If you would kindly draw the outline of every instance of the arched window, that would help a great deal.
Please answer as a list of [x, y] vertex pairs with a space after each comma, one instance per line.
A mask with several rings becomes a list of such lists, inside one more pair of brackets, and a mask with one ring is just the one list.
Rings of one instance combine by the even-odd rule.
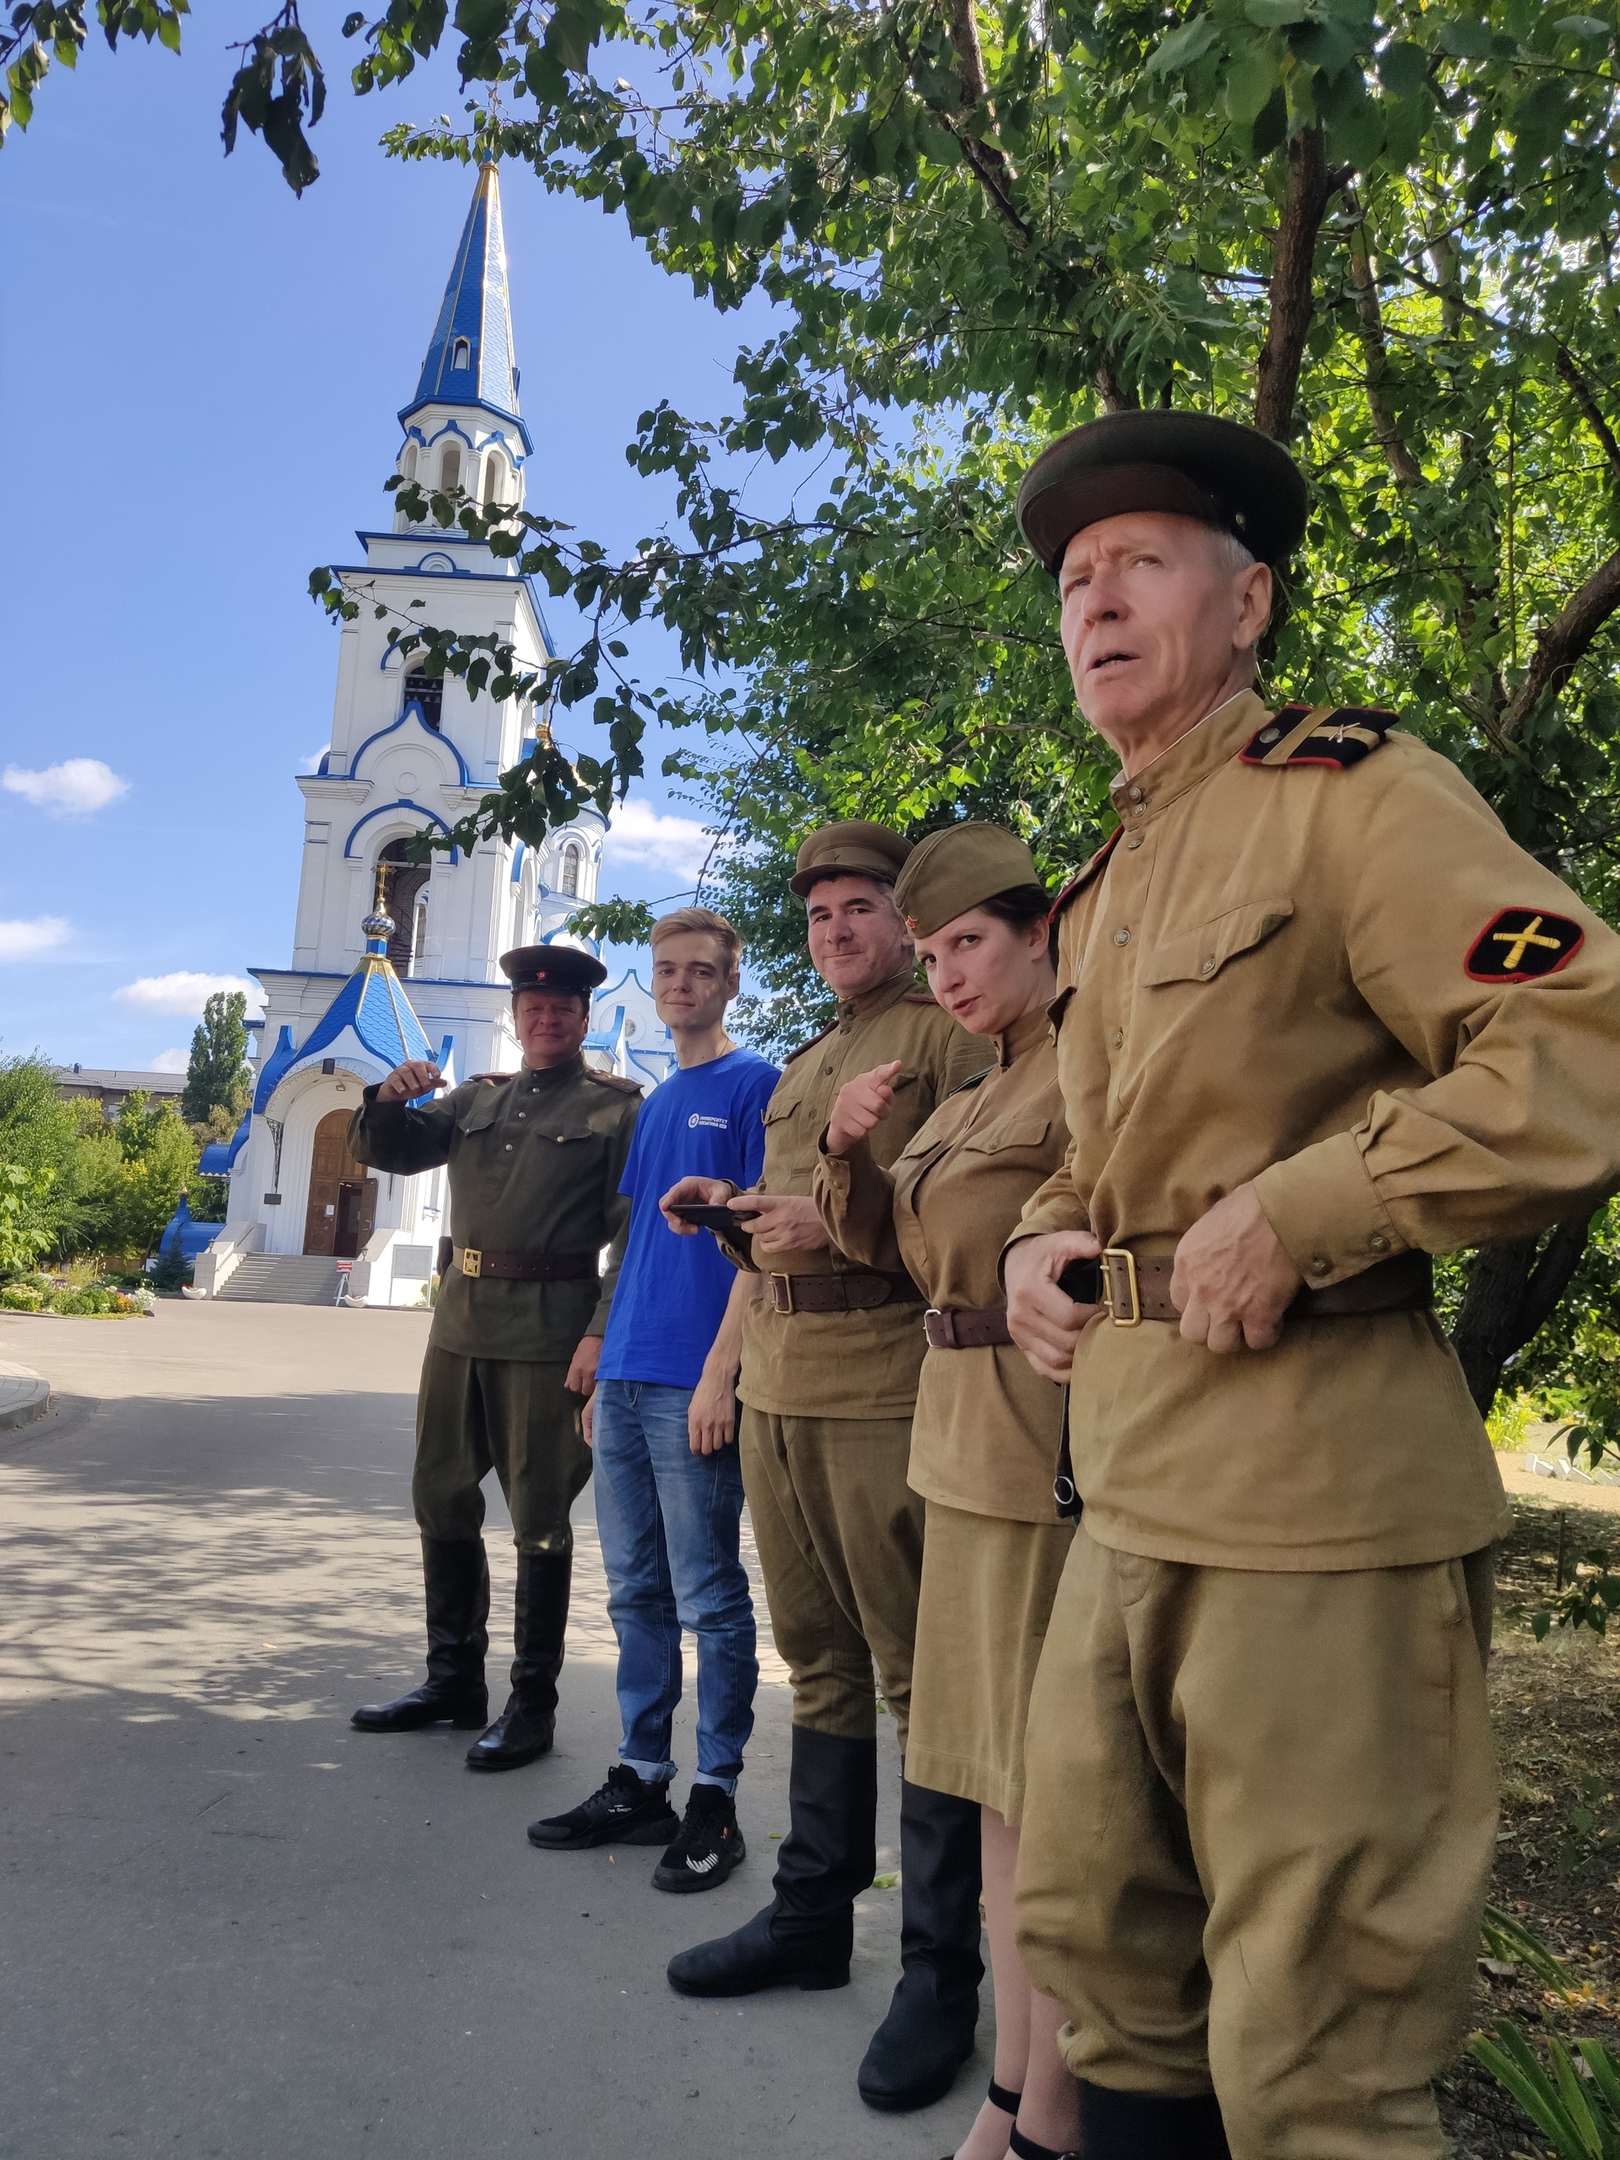
[[563, 849], [560, 862], [560, 893], [566, 897], [578, 897], [581, 861], [581, 851], [576, 843], [570, 842]]
[[470, 367], [471, 361], [469, 341], [465, 338], [457, 338], [453, 344], [450, 364], [452, 371], [466, 370]]
[[417, 667], [406, 674], [403, 689], [402, 710], [415, 700], [420, 706], [424, 722], [431, 729], [437, 730], [441, 727], [442, 711], [443, 677], [430, 677]]
[[439, 483], [441, 490], [449, 491], [459, 486], [461, 478], [461, 453], [459, 447], [453, 443], [446, 446], [441, 454]]
[[417, 476], [418, 448], [413, 442], [407, 446], [404, 452], [402, 462], [402, 476], [407, 483], [414, 482]]
[[505, 499], [505, 465], [498, 453], [491, 453], [486, 459], [484, 469], [483, 498], [486, 504], [502, 504]]
[[389, 938], [387, 956], [397, 973], [405, 977], [414, 972], [417, 956], [421, 949], [419, 923], [424, 931], [431, 867], [408, 861], [406, 840], [396, 839], [380, 849], [376, 864], [386, 872], [383, 906], [395, 927]]
[[416, 976], [425, 964], [427, 920], [429, 889], [425, 882], [417, 893], [413, 907], [409, 967], [409, 975]]

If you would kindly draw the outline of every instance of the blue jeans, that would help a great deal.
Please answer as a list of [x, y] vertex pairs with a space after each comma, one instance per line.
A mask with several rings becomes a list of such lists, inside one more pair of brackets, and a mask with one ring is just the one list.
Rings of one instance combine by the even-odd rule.
[[697, 1635], [697, 1782], [734, 1790], [753, 1725], [753, 1699], [758, 1678], [755, 1625], [749, 1585], [739, 1558], [739, 1523], [744, 1494], [736, 1445], [704, 1457], [690, 1451], [687, 1418], [691, 1389], [626, 1380], [607, 1380], [596, 1391], [593, 1429], [596, 1513], [619, 1657], [617, 1687], [622, 1723], [621, 1760], [648, 1782], [664, 1782], [676, 1774], [670, 1754], [673, 1714], [683, 1687], [682, 1628]]

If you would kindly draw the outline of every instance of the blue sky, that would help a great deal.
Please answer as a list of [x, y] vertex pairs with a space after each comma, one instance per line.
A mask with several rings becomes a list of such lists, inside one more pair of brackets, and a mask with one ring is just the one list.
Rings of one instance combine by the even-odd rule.
[[[0, 368], [9, 488], [0, 555], [0, 767], [14, 770], [0, 793], [0, 1056], [40, 1049], [60, 1062], [141, 1067], [188, 1045], [198, 992], [131, 989], [170, 976], [232, 976], [289, 960], [303, 806], [292, 776], [327, 740], [337, 636], [305, 595], [313, 564], [353, 558], [353, 529], [383, 521], [385, 480], [472, 189], [467, 168], [390, 162], [375, 145], [386, 124], [460, 110], [452, 69], [439, 67], [378, 98], [354, 99], [333, 15], [322, 14], [332, 97], [314, 139], [323, 176], [297, 201], [256, 137], [222, 158], [217, 113], [233, 65], [226, 47], [264, 19], [262, 0], [191, 16], [182, 58], [140, 46], [109, 55], [95, 34], [76, 73], [51, 73], [31, 127], [0, 149]], [[510, 169], [502, 184], [524, 410], [537, 446], [528, 501], [614, 546], [659, 526], [665, 500], [623, 461], [638, 414], [664, 395], [686, 411], [729, 410], [731, 354], [765, 325], [764, 305], [724, 318], [650, 263], [618, 224]], [[654, 819], [698, 817], [654, 779], [640, 792], [639, 837], [610, 841], [602, 891], [653, 899], [689, 881], [692, 834]], [[660, 638], [644, 632], [635, 653], [644, 680], [673, 663]], [[550, 609], [559, 644], [570, 640], [569, 610]]]

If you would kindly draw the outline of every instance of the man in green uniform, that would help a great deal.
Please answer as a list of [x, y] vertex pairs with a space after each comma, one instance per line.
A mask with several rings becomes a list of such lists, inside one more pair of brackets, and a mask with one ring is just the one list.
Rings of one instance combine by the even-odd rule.
[[[781, 1846], [772, 1903], [734, 1934], [678, 1955], [668, 1968], [671, 1985], [686, 1995], [741, 1995], [784, 1983], [826, 1989], [848, 1981], [854, 1901], [875, 1871], [876, 1736], [873, 1664], [904, 1755], [922, 1545], [922, 1502], [907, 1484], [912, 1415], [925, 1344], [920, 1293], [908, 1277], [860, 1267], [832, 1248], [810, 1196], [819, 1143], [842, 1082], [878, 1063], [899, 1061], [893, 1111], [872, 1144], [887, 1167], [946, 1095], [988, 1062], [988, 1045], [968, 1035], [917, 985], [909, 940], [891, 889], [911, 844], [884, 827], [852, 820], [815, 831], [799, 850], [792, 889], [806, 901], [810, 957], [839, 1000], [837, 1023], [792, 1056], [767, 1106], [764, 1171], [758, 1187], [735, 1201], [752, 1228], [733, 1258], [766, 1274], [765, 1293], [747, 1309], [739, 1384], [741, 1464], [777, 1647], [789, 1665], [794, 1694], [789, 1834]], [[979, 1814], [974, 1804], [905, 1783], [901, 1789], [902, 1979], [858, 2074], [862, 2098], [875, 2107], [903, 2111], [939, 2098], [971, 2050], [979, 2000]], [[684, 1179], [664, 1200], [731, 1200], [735, 1189], [721, 1180]]]
[[[478, 1076], [431, 1102], [444, 1077], [431, 1062], [410, 1061], [366, 1093], [349, 1131], [355, 1159], [397, 1175], [449, 1164], [451, 1239], [419, 1387], [413, 1505], [422, 1540], [428, 1635], [428, 1682], [394, 1701], [358, 1708], [351, 1722], [361, 1731], [404, 1732], [447, 1721], [460, 1728], [485, 1726], [489, 1710], [484, 1671], [489, 1600], [481, 1479], [494, 1467], [509, 1507], [518, 1557], [511, 1695], [504, 1710], [467, 1752], [471, 1769], [502, 1770], [532, 1761], [551, 1747], [572, 1570], [571, 1504], [591, 1474], [579, 1413], [592, 1388], [630, 1208], [618, 1190], [640, 1101], [636, 1083], [588, 1069], [581, 1055], [593, 990], [606, 976], [597, 959], [569, 948], [532, 946], [502, 955], [524, 1065], [518, 1073]], [[611, 1246], [605, 1276], [598, 1256]]]

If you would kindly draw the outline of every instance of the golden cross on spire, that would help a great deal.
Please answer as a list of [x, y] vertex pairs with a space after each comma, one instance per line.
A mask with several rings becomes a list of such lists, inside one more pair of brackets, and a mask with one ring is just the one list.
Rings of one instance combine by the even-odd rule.
[[386, 913], [386, 903], [387, 885], [392, 866], [379, 861], [376, 868], [373, 907], [373, 912], [379, 914]]

